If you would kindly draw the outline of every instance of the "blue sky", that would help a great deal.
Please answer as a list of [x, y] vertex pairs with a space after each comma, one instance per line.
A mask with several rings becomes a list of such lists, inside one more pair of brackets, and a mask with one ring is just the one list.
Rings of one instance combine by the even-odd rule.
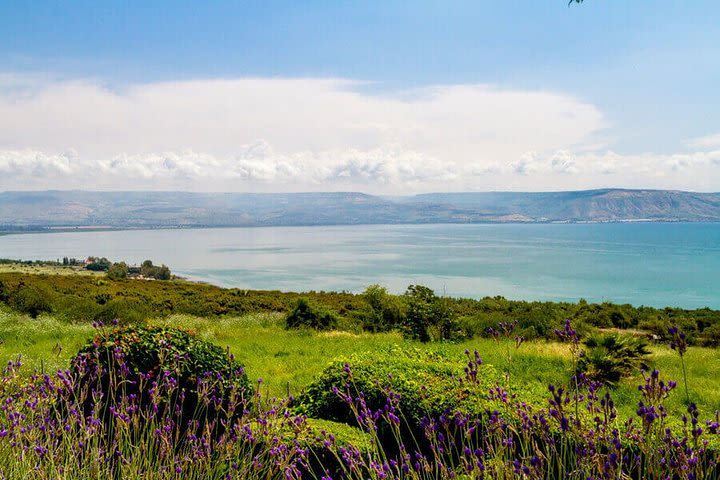
[[714, 1], [589, 0], [569, 7], [563, 0], [501, 1], [263, 2], [16, 2], [0, 1], [0, 189], [76, 188], [77, 172], [94, 171], [98, 188], [121, 189], [128, 175], [135, 175], [137, 188], [250, 190], [254, 191], [355, 189], [380, 193], [443, 190], [542, 190], [621, 186], [720, 191], [720, 6]]

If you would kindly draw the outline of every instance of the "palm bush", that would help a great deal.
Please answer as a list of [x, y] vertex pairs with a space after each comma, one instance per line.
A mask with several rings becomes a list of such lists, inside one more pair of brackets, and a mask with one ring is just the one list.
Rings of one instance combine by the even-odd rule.
[[589, 336], [584, 342], [586, 349], [581, 356], [578, 365], [578, 370], [592, 380], [601, 382], [607, 385], [616, 385], [621, 379], [641, 369], [647, 370], [646, 357], [650, 352], [647, 348], [647, 343], [640, 338], [612, 333], [600, 333]]

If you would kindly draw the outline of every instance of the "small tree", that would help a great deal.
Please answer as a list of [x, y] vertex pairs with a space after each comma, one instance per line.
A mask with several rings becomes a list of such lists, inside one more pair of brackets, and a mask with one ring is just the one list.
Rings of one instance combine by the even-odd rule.
[[433, 322], [433, 306], [437, 299], [434, 291], [427, 287], [419, 285], [410, 285], [406, 291], [405, 296], [407, 303], [407, 313], [405, 325], [406, 335], [411, 338], [426, 342], [431, 340], [428, 328]]
[[374, 332], [380, 332], [387, 331], [400, 326], [404, 319], [405, 314], [402, 302], [396, 297], [388, 293], [385, 287], [375, 284], [366, 288], [362, 295], [369, 308], [361, 310], [358, 315], [364, 329]]
[[145, 260], [142, 264], [140, 270], [141, 275], [148, 278], [154, 278], [158, 280], [170, 280], [172, 277], [170, 269], [165, 265], [159, 266], [155, 266], [151, 260]]
[[154, 277], [158, 280], [170, 280], [172, 276], [169, 267], [163, 264], [161, 267], [156, 267], [156, 271]]
[[152, 277], [154, 273], [155, 268], [152, 261], [148, 259], [148, 260], [143, 261], [141, 265], [141, 275], [145, 276], [146, 277]]
[[124, 262], [120, 262], [118, 263], [114, 263], [108, 270], [106, 275], [108, 279], [115, 280], [120, 280], [127, 279], [128, 275], [128, 265]]
[[85, 266], [87, 270], [96, 271], [108, 271], [112, 263], [108, 259], [104, 257], [100, 258], [94, 257], [89, 257], [88, 259], [89, 263]]
[[404, 324], [405, 333], [408, 337], [425, 342], [432, 340], [445, 340], [455, 338], [461, 335], [461, 328], [453, 314], [447, 299], [436, 296], [433, 290], [427, 287], [419, 285], [410, 285], [404, 295], [407, 305], [407, 313]]

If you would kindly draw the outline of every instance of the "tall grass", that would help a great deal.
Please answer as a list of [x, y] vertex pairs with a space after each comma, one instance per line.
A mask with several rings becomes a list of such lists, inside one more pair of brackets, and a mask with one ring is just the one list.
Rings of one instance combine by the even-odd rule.
[[[482, 338], [456, 343], [441, 343], [425, 344], [403, 339], [401, 335], [392, 333], [371, 334], [364, 333], [297, 331], [284, 329], [281, 314], [262, 314], [213, 319], [177, 315], [161, 320], [152, 320], [152, 324], [178, 326], [197, 333], [200, 337], [230, 350], [245, 366], [250, 378], [263, 378], [263, 394], [276, 397], [299, 394], [303, 387], [312, 382], [333, 359], [363, 352], [385, 350], [395, 345], [404, 345], [426, 351], [438, 351], [462, 359], [466, 349], [479, 351], [485, 363], [493, 365], [502, 371], [506, 369], [508, 348], [514, 349], [510, 371], [513, 386], [521, 390], [527, 401], [542, 402], [548, 384], [560, 385], [567, 382], [573, 370], [573, 356], [568, 344], [538, 340], [526, 342], [516, 351], [513, 340], [495, 340]], [[93, 333], [92, 327], [84, 323], [69, 323], [47, 315], [34, 319], [11, 312], [0, 305], [0, 359], [4, 364], [20, 355], [28, 368], [53, 372], [67, 367], [71, 358]], [[689, 347], [685, 355], [690, 396], [702, 411], [713, 412], [720, 409], [720, 356], [716, 349]], [[619, 415], [625, 418], [633, 416], [640, 397], [637, 386], [643, 379], [638, 372], [621, 382], [613, 392]], [[676, 352], [662, 345], [650, 346], [649, 363], [672, 379], [682, 380], [682, 369]], [[688, 406], [682, 396], [674, 395], [665, 402], [671, 418], [680, 418]]]
[[[637, 389], [639, 397], [635, 412], [626, 418], [619, 414], [612, 393], [586, 381], [578, 386], [580, 397], [562, 385], [546, 385], [545, 394], [527, 402], [516, 376], [507, 389], [501, 377], [490, 391], [474, 372], [486, 368], [478, 353], [467, 354], [466, 373], [451, 377], [468, 397], [492, 402], [483, 415], [451, 410], [421, 420], [422, 434], [408, 438], [399, 394], [385, 389], [385, 403], [378, 408], [370, 407], [363, 392], [354, 385], [352, 365], [345, 366], [346, 379], [331, 391], [345, 402], [365, 435], [365, 441], [342, 443], [329, 427], [314, 431], [307, 418], [294, 414], [286, 399], [265, 398], [260, 387], [253, 397], [234, 395], [218, 399], [213, 376], [200, 378], [197, 389], [201, 396], [190, 418], [184, 416], [172, 371], [156, 371], [139, 382], [139, 394], [121, 394], [130, 378], [122, 355], [116, 354], [109, 372], [110, 384], [80, 382], [87, 375], [105, 375], [88, 362], [73, 363], [80, 371], [63, 369], [53, 374], [24, 371], [20, 361], [10, 361], [0, 379], [0, 478], [83, 479], [268, 479], [331, 478], [366, 479], [524, 478], [528, 479], [585, 478], [717, 479], [719, 415], [701, 411], [693, 404], [687, 407], [677, 429], [670, 428], [672, 416], [666, 406], [676, 385], [656, 370], [644, 375]], [[212, 417], [210, 405], [225, 412], [222, 417]], [[382, 426], [391, 430], [391, 437], [378, 435]], [[201, 335], [210, 336], [210, 329], [197, 328]], [[271, 322], [260, 328], [274, 329], [272, 319], [263, 320]], [[505, 355], [503, 344], [493, 354]], [[556, 349], [540, 344], [540, 352]], [[149, 402], [140, 402], [145, 388]], [[217, 418], [231, 419], [220, 425]], [[337, 337], [317, 336], [328, 341]]]

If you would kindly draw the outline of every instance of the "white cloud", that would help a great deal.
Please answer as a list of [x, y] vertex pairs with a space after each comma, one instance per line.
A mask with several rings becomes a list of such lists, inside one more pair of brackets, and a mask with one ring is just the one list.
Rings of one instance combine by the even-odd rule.
[[93, 81], [63, 81], [0, 75], [0, 189], [49, 188], [147, 189], [178, 189], [221, 191], [361, 190], [372, 193], [407, 193], [423, 191], [580, 189], [610, 186], [703, 189], [718, 189], [720, 153], [699, 142], [697, 152], [673, 155], [642, 154], [622, 155], [597, 142], [607, 124], [596, 107], [559, 93], [506, 90], [480, 85], [435, 86], [380, 94], [363, 93], [358, 82], [334, 79], [279, 79], [253, 78], [141, 84], [114, 91]]
[[575, 160], [575, 156], [570, 151], [564, 150], [557, 150], [552, 156], [550, 160], [552, 170], [556, 172], [569, 174], [578, 173], [578, 169]]
[[73, 162], [76, 156], [76, 152], [72, 151], [61, 154], [49, 154], [45, 152], [29, 149], [21, 150], [0, 150], [0, 174], [7, 178], [18, 177], [39, 177], [53, 175], [64, 175], [72, 173], [73, 169]]
[[382, 96], [358, 93], [352, 89], [359, 85], [348, 81], [319, 79], [242, 79], [137, 85], [118, 93], [88, 82], [52, 83], [29, 98], [0, 101], [0, 143], [56, 150], [72, 146], [83, 153], [104, 157], [122, 152], [136, 153], [188, 149], [222, 155], [234, 155], [236, 147], [262, 138], [272, 143], [279, 153], [355, 148], [365, 150], [390, 143], [407, 145], [415, 149], [463, 162], [473, 160], [479, 155], [488, 156], [519, 155], [529, 148], [537, 150], [578, 143], [603, 125], [600, 113], [592, 106], [562, 95], [542, 92], [503, 91], [480, 85], [436, 87], [399, 92]]
[[687, 141], [688, 146], [695, 148], [711, 148], [720, 147], [720, 132], [715, 134], [709, 135], [696, 138]]
[[520, 158], [515, 162], [511, 163], [511, 167], [513, 172], [521, 175], [526, 175], [531, 174], [537, 172], [540, 166], [540, 161], [536, 152], [530, 151], [532, 152], [527, 152], [520, 156]]
[[107, 161], [97, 163], [97, 172], [93, 172], [92, 165], [89, 165], [91, 172], [96, 175], [109, 174], [128, 179], [136, 178], [145, 179], [155, 179], [160, 180], [173, 177], [186, 178], [205, 177], [212, 176], [214, 171], [218, 171], [224, 165], [211, 155], [195, 153], [191, 151], [179, 152], [181, 153], [167, 152], [156, 154], [136, 154], [132, 155], [124, 154], [118, 155]]
[[495, 190], [565, 190], [614, 186], [633, 188], [660, 188], [698, 190], [716, 190], [720, 176], [720, 150], [687, 154], [663, 155], [652, 154], [622, 155], [612, 151], [577, 154], [567, 150], [559, 150], [545, 154], [526, 152], [517, 161], [506, 164], [464, 163], [440, 160], [422, 153], [390, 145], [368, 150], [349, 149], [279, 155], [266, 141], [238, 147], [238, 156], [222, 157], [191, 151], [118, 155], [106, 161], [88, 161], [76, 158], [72, 154], [50, 155], [37, 151], [0, 151], [0, 186], [13, 190], [19, 181], [28, 188], [172, 189], [206, 191], [279, 191], [358, 190], [373, 193], [407, 193], [425, 191]]

